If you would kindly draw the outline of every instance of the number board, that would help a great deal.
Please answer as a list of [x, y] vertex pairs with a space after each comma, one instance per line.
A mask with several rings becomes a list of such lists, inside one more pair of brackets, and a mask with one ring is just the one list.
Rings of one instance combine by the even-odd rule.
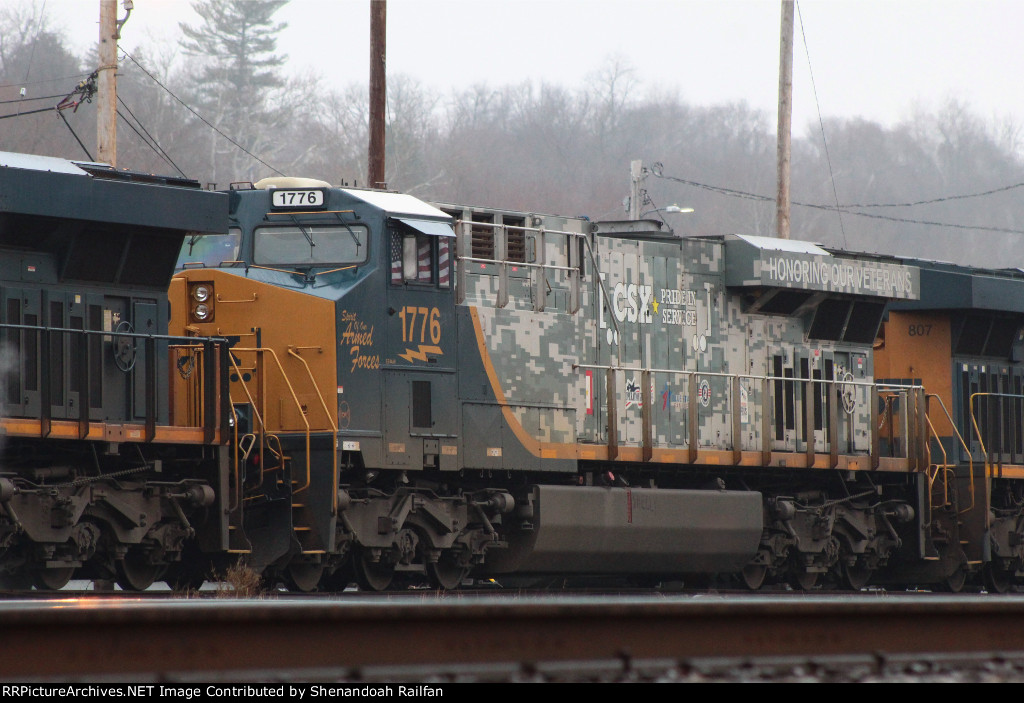
[[298, 209], [321, 208], [325, 206], [326, 202], [324, 189], [276, 189], [271, 191], [273, 209]]

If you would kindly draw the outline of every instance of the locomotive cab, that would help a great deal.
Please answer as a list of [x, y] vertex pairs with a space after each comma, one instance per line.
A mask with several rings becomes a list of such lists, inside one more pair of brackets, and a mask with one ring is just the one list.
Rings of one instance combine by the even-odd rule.
[[[232, 225], [227, 233], [185, 242], [171, 289], [172, 327], [184, 333], [221, 335], [232, 341], [231, 393], [237, 419], [236, 472], [247, 514], [236, 514], [239, 549], [251, 551], [247, 559], [259, 568], [278, 563], [285, 579], [314, 588], [329, 554], [344, 553], [344, 531], [338, 526], [339, 502], [348, 500], [341, 479], [370, 484], [384, 467], [397, 472], [452, 469], [457, 425], [450, 398], [457, 387], [450, 216], [408, 195], [338, 188], [307, 179], [270, 179], [230, 193]], [[258, 534], [292, 534], [292, 540], [261, 539]]]

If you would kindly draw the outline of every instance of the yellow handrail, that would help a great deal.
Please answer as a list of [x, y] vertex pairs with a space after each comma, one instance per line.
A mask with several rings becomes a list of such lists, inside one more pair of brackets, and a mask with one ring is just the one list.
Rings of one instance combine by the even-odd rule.
[[[975, 484], [973, 466], [973, 457], [964, 438], [958, 429], [943, 401], [937, 394], [927, 394], [926, 398], [935, 398], [938, 402], [949, 424], [963, 448], [968, 459], [969, 475], [970, 480], [969, 485], [969, 490], [971, 501], [970, 506], [959, 512], [964, 513], [971, 511], [975, 506]], [[940, 440], [939, 445], [943, 452], [944, 458], [944, 467], [948, 467], [947, 459], [945, 450]], [[935, 430], [926, 412], [925, 416], [933, 433], [938, 437], [938, 433]], [[948, 486], [947, 486], [945, 499], [948, 500]], [[930, 442], [929, 444], [929, 455], [930, 453]]]
[[[325, 415], [334, 435], [336, 442], [337, 440], [338, 428], [332, 417], [325, 400], [322, 395], [308, 364], [291, 346], [287, 353], [302, 363], [324, 411]], [[337, 514], [338, 475], [337, 456], [336, 445], [332, 450], [332, 514]]]
[[[305, 426], [305, 448], [306, 482], [302, 487], [292, 491], [293, 494], [301, 492], [309, 488], [311, 481], [311, 432], [309, 423], [302, 411], [302, 406], [288, 376], [275, 351], [271, 348], [259, 347], [261, 348], [234, 348], [234, 351], [242, 353], [249, 352], [254, 352], [259, 356], [269, 353], [277, 367]], [[264, 364], [259, 364], [261, 371], [265, 376]], [[261, 392], [265, 393], [265, 384], [260, 384], [264, 387]], [[264, 402], [266, 398], [261, 398]]]

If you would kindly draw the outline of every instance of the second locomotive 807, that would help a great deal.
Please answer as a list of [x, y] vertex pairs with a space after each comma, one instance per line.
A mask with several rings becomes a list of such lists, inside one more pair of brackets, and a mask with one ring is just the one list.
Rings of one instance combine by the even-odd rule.
[[[808, 589], [823, 579], [840, 579], [853, 588], [875, 581], [942, 582], [961, 565], [929, 528], [934, 513], [923, 392], [919, 386], [874, 384], [871, 349], [889, 301], [919, 298], [919, 269], [890, 259], [825, 251], [815, 245], [742, 236], [678, 238], [649, 222], [610, 223], [423, 202], [405, 194], [338, 188], [307, 179], [274, 179], [229, 192], [231, 230], [189, 238], [170, 288], [172, 334], [229, 339], [232, 428], [228, 512], [231, 548], [261, 573], [299, 589], [340, 588], [352, 580], [374, 590], [423, 576], [439, 587], [454, 587], [469, 575], [632, 576], [647, 581], [736, 573], [751, 588], [783, 580]], [[175, 421], [186, 425], [203, 404], [175, 403]]]

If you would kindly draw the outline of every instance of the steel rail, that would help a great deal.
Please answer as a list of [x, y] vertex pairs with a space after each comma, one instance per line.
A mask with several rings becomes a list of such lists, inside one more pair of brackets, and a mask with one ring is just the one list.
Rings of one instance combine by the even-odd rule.
[[431, 593], [414, 599], [339, 599], [328, 601], [189, 599], [167, 601], [73, 598], [46, 602], [0, 602], [0, 627], [10, 645], [0, 659], [1, 680], [21, 680], [45, 677], [136, 676], [183, 672], [192, 674], [353, 667], [589, 661], [613, 659], [853, 655], [1024, 652], [1024, 599], [994, 596], [959, 598], [881, 594], [871, 598], [729, 599], [650, 599], [596, 598], [511, 600], [507, 598], [444, 597]]

